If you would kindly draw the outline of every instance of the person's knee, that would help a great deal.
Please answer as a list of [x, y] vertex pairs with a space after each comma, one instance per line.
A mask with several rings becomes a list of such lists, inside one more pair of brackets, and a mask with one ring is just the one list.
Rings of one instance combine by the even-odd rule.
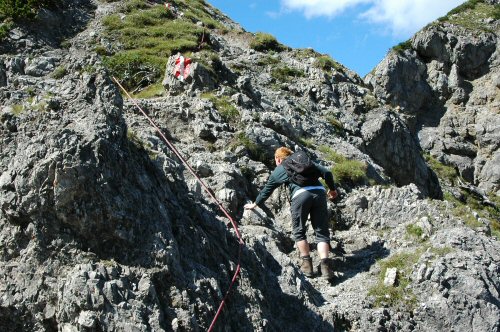
[[319, 243], [327, 243], [329, 246], [330, 240], [329, 232], [325, 232], [321, 233], [317, 232], [316, 235], [316, 242]]
[[293, 238], [295, 242], [304, 241], [302, 240], [307, 240], [307, 238], [305, 232], [301, 231], [297, 231], [293, 233]]

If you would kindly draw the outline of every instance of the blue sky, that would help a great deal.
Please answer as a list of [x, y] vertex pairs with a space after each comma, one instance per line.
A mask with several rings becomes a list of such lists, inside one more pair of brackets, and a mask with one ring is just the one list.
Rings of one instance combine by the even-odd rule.
[[296, 48], [311, 47], [317, 51], [328, 55], [363, 77], [375, 67], [384, 57], [392, 46], [406, 40], [423, 27], [465, 1], [461, 0], [251, 0], [247, 1], [237, 0], [206, 0], [239, 24], [248, 32], [265, 32], [274, 35], [281, 43]]

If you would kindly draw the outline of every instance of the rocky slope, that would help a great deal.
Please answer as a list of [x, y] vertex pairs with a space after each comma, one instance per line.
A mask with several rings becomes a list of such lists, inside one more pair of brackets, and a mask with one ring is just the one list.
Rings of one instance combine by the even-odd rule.
[[388, 103], [399, 106], [406, 123], [418, 137], [421, 147], [443, 163], [453, 166], [465, 180], [488, 192], [498, 193], [500, 180], [498, 141], [500, 98], [499, 92], [500, 80], [499, 57], [499, 21], [492, 18], [487, 14], [494, 6], [498, 6], [498, 1], [479, 2], [474, 11], [455, 13], [442, 22], [430, 25], [415, 35], [409, 42], [407, 49], [399, 52], [392, 52], [366, 77], [366, 82], [371, 85], [376, 96]]
[[[282, 46], [274, 51], [257, 51], [250, 46], [255, 37], [202, 1], [206, 12], [226, 29], [211, 28], [206, 40], [211, 56], [205, 50], [191, 54], [195, 60], [190, 77], [181, 85], [168, 65], [160, 94], [138, 102], [157, 123], [237, 220], [246, 243], [241, 255], [242, 272], [215, 329], [221, 331], [420, 331], [453, 330], [498, 331], [500, 327], [500, 248], [497, 215], [492, 207], [458, 203], [465, 196], [456, 177], [444, 179], [428, 166], [421, 150], [459, 170], [463, 187], [480, 194], [476, 202], [496, 200], [480, 191], [498, 192], [498, 41], [498, 20], [483, 18], [489, 29], [479, 31], [448, 22], [434, 24], [416, 34], [408, 51], [392, 53], [364, 80], [341, 65], [317, 66], [320, 55], [312, 50], [293, 50]], [[0, 329], [7, 331], [192, 331], [207, 330], [235, 270], [239, 246], [229, 222], [129, 100], [123, 99], [95, 46], [97, 42], [118, 53], [124, 46], [108, 34], [102, 19], [118, 12], [125, 21], [134, 14], [126, 11], [122, 2], [64, 1], [55, 9], [39, 11], [36, 23], [16, 23], [1, 44], [0, 67], [0, 148]], [[337, 279], [305, 278], [297, 268], [298, 256], [290, 237], [289, 204], [285, 189], [275, 191], [264, 210], [243, 212], [243, 205], [254, 198], [272, 170], [271, 156], [275, 148], [282, 145], [304, 149], [328, 166], [340, 165], [346, 158], [361, 161], [366, 174], [359, 178], [347, 177], [340, 182], [343, 198], [330, 206]], [[389, 269], [396, 268], [396, 279], [383, 283]], [[189, 10], [185, 2], [175, 2], [181, 10]], [[491, 1], [480, 4], [492, 8], [499, 5]], [[449, 192], [455, 199], [439, 200]], [[188, 15], [174, 18], [183, 23]]]

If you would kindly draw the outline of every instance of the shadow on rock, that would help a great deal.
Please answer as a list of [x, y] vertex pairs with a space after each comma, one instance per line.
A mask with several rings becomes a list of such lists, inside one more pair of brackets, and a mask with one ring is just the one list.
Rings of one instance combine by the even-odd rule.
[[334, 270], [338, 272], [338, 277], [331, 281], [332, 285], [337, 285], [353, 277], [359, 273], [368, 271], [373, 264], [375, 264], [377, 259], [386, 258], [389, 254], [389, 250], [383, 247], [383, 242], [378, 241], [372, 243], [368, 246], [359, 250], [354, 251], [349, 255], [337, 257], [333, 258]]

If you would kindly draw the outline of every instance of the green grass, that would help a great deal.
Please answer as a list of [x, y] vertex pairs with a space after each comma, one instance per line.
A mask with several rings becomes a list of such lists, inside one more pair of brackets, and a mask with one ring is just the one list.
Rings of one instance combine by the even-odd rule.
[[153, 151], [152, 148], [151, 143], [145, 141], [138, 136], [136, 132], [129, 128], [127, 131], [127, 138], [137, 149], [146, 151], [146, 152], [151, 160], [156, 160], [158, 156], [158, 152]]
[[440, 179], [445, 181], [450, 184], [454, 185], [459, 175], [455, 168], [446, 165], [440, 162], [429, 154], [424, 152], [423, 156], [429, 166], [436, 174]]
[[35, 18], [39, 10], [43, 8], [52, 8], [56, 7], [62, 2], [59, 0], [0, 0], [0, 20], [8, 18], [15, 20], [22, 20], [26, 19], [31, 20]]
[[261, 32], [257, 32], [254, 37], [249, 46], [253, 49], [257, 51], [263, 52], [272, 51], [276, 51], [278, 52], [283, 50], [286, 48], [281, 44], [280, 44], [274, 36], [270, 34]]
[[301, 49], [295, 49], [294, 52], [296, 56], [302, 59], [309, 58], [316, 58], [320, 56], [321, 56], [321, 54], [313, 49], [311, 48], [305, 48]]
[[318, 57], [314, 61], [313, 65], [316, 67], [321, 69], [325, 71], [329, 71], [333, 69], [339, 70], [339, 71], [343, 69], [341, 65], [330, 57], [329, 55], [322, 55]]
[[280, 61], [280, 59], [276, 57], [268, 55], [258, 60], [257, 64], [260, 66], [274, 65], [279, 63]]
[[67, 75], [67, 70], [65, 66], [61, 65], [56, 68], [55, 69], [51, 74], [50, 76], [55, 79], [60, 79]]
[[300, 137], [299, 140], [300, 143], [306, 147], [310, 148], [314, 148], [315, 145], [314, 140], [313, 138]]
[[323, 158], [326, 160], [331, 161], [335, 163], [340, 163], [346, 160], [346, 158], [336, 152], [331, 148], [325, 145], [322, 145], [317, 149], [323, 154]]
[[430, 253], [431, 251], [434, 255], [442, 257], [443, 256], [454, 251], [454, 249], [450, 247], [446, 246], [447, 247], [430, 247]]
[[484, 24], [484, 20], [490, 18], [497, 20], [500, 20], [500, 5], [491, 5], [486, 3], [482, 0], [470, 0], [455, 8], [442, 17], [437, 20], [440, 22], [447, 22], [461, 26], [471, 30], [475, 30], [493, 32]]
[[[500, 198], [493, 194], [488, 195], [489, 200], [495, 204], [497, 208], [489, 205], [485, 205], [481, 202], [482, 200], [475, 196], [464, 191], [462, 191], [465, 202], [459, 202], [474, 210], [481, 217], [489, 220], [492, 234], [500, 240]], [[479, 223], [476, 219], [472, 216], [477, 223]], [[475, 225], [475, 223], [472, 224]]]
[[326, 118], [327, 122], [335, 128], [337, 132], [343, 132], [344, 130], [343, 124], [335, 117], [332, 115], [327, 115]]
[[[103, 21], [108, 37], [116, 40], [123, 46], [123, 50], [105, 57], [104, 62], [113, 75], [117, 77], [128, 90], [132, 90], [138, 87], [159, 82], [164, 74], [166, 64], [170, 56], [179, 52], [183, 53], [188, 52], [199, 51], [202, 39], [205, 43], [202, 47], [207, 47], [206, 42], [211, 31], [206, 28], [215, 26], [213, 22], [209, 24], [210, 16], [204, 8], [204, 1], [193, 0], [188, 3], [181, 2], [172, 4], [186, 14], [180, 18], [175, 18], [171, 11], [167, 11], [162, 4], [150, 5], [145, 1], [129, 0], [123, 4], [124, 11], [128, 13], [123, 20], [116, 14], [105, 17]], [[196, 25], [197, 21], [207, 22], [206, 27]]]
[[24, 111], [25, 107], [21, 104], [15, 104], [13, 105], [12, 106], [12, 114], [15, 116], [20, 116], [20, 114]]
[[271, 77], [277, 81], [280, 82], [290, 82], [295, 78], [301, 77], [305, 76], [304, 72], [300, 70], [286, 66], [280, 66], [282, 67], [273, 68], [271, 72]]
[[360, 161], [356, 160], [351, 160], [347, 159], [343, 162], [335, 165], [332, 169], [333, 174], [336, 181], [353, 186], [365, 184], [367, 177], [366, 175], [367, 169], [366, 164]]
[[[411, 284], [411, 276], [413, 265], [417, 263], [422, 253], [422, 248], [411, 253], [404, 253], [396, 254], [384, 260], [378, 262], [381, 269], [377, 284], [369, 289], [368, 295], [374, 297], [374, 307], [381, 307], [386, 306], [393, 307], [402, 307], [408, 310], [413, 310], [417, 303], [416, 297], [408, 286]], [[396, 268], [398, 272], [397, 282], [395, 286], [387, 286], [383, 283], [387, 269]]]
[[451, 211], [454, 216], [458, 218], [463, 220], [468, 227], [473, 228], [477, 228], [485, 226], [475, 218], [470, 207], [465, 203], [456, 198], [448, 192], [445, 192], [443, 196], [445, 201], [451, 203], [452, 207]]
[[407, 41], [402, 42], [393, 47], [392, 48], [393, 51], [400, 54], [404, 53], [405, 50], [407, 50], [411, 49], [411, 40], [407, 40]]
[[335, 181], [343, 185], [352, 186], [361, 185], [367, 183], [367, 165], [363, 162], [356, 160], [352, 160], [345, 157], [339, 154], [329, 147], [324, 145], [323, 145], [318, 148], [323, 155], [324, 160], [331, 161], [335, 163], [332, 169]]
[[7, 37], [13, 25], [13, 22], [7, 20], [2, 23], [0, 21], [0, 41]]
[[368, 93], [364, 95], [363, 98], [364, 103], [367, 110], [371, 110], [376, 108], [379, 106], [378, 101], [375, 96], [369, 93]]
[[210, 100], [221, 116], [226, 122], [232, 123], [236, 123], [239, 118], [240, 114], [236, 107], [234, 106], [232, 102], [228, 96], [216, 96], [211, 93], [205, 93], [200, 97]]
[[149, 86], [137, 93], [132, 95], [133, 98], [145, 99], [154, 98], [162, 96], [165, 90], [164, 89], [163, 85], [160, 83], [156, 83]]
[[408, 224], [406, 227], [406, 231], [409, 236], [413, 238], [415, 238], [419, 241], [423, 241], [422, 240], [423, 231], [421, 227], [412, 224]]
[[216, 71], [217, 67], [220, 68], [222, 67], [222, 62], [219, 56], [216, 52], [209, 50], [203, 50], [200, 52], [198, 52], [191, 55], [188, 52], [188, 56], [191, 56], [192, 60], [200, 64], [208, 71], [210, 75], [214, 80], [214, 81], [218, 81], [219, 79]]
[[490, 206], [486, 207], [487, 211], [493, 216], [491, 223], [492, 235], [494, 235], [499, 241], [500, 239], [500, 197], [493, 193], [489, 194], [491, 195], [488, 195], [491, 202], [492, 202], [496, 205], [497, 209], [494, 209], [496, 208]]
[[254, 142], [249, 138], [243, 132], [239, 132], [235, 137], [234, 141], [230, 145], [230, 149], [234, 149], [238, 146], [242, 146], [246, 148], [249, 153], [251, 159], [254, 160], [259, 161], [267, 165], [269, 165], [271, 161], [270, 158], [260, 146]]

